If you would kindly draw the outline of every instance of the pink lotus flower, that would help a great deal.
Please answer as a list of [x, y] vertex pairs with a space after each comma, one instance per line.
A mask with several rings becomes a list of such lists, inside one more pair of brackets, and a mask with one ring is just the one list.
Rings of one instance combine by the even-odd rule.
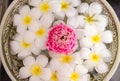
[[59, 24], [58, 24], [52, 27], [49, 32], [48, 35], [48, 39], [46, 45], [47, 49], [50, 51], [55, 52], [59, 54], [69, 54], [73, 52], [74, 51], [77, 44], [77, 40], [75, 32], [72, 28], [67, 26], [67, 25], [61, 23]]

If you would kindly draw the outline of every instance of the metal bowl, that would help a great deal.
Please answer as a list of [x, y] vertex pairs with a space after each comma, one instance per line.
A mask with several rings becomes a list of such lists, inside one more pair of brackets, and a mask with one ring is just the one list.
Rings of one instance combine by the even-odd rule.
[[[16, 31], [15, 32], [15, 27], [13, 25], [13, 18], [14, 14], [18, 12], [19, 7], [25, 4], [27, 4], [27, 1], [29, 0], [16, 0], [12, 2], [12, 3], [6, 12], [4, 16], [1, 24], [0, 33], [0, 50], [2, 51], [0, 51], [2, 62], [4, 66], [6, 71], [7, 71], [7, 73], [11, 79], [11, 80], [16, 81], [28, 81], [28, 79], [24, 79], [24, 80], [19, 77], [18, 75], [19, 69], [22, 65], [22, 62], [21, 61], [17, 59], [17, 57], [12, 55], [11, 53], [10, 44], [10, 40], [11, 40], [13, 35], [14, 35]], [[88, 3], [92, 3], [90, 2], [96, 1], [103, 5], [104, 11], [103, 9], [103, 14], [104, 14], [108, 17], [109, 23], [108, 27], [106, 28], [112, 31], [113, 33], [113, 39], [114, 39], [112, 43], [108, 45], [107, 46], [112, 53], [112, 57], [113, 59], [109, 64], [108, 62], [109, 67], [109, 71], [106, 73], [102, 74], [98, 74], [92, 77], [91, 76], [91, 81], [109, 81], [109, 80], [113, 75], [115, 71], [119, 64], [120, 56], [120, 38], [119, 40], [120, 36], [120, 27], [118, 19], [115, 13], [111, 7], [107, 2], [108, 1], [102, 0], [84, 0], [82, 1], [87, 1]]]

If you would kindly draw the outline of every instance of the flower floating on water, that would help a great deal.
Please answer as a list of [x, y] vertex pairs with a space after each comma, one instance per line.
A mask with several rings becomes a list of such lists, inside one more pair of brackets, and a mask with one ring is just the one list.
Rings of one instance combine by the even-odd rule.
[[18, 54], [18, 58], [21, 59], [25, 58], [27, 56], [32, 54], [32, 53], [36, 55], [40, 54], [40, 50], [35, 46], [33, 39], [34, 39], [34, 35], [30, 32], [28, 32], [30, 31], [26, 32], [24, 36], [20, 34], [17, 34], [14, 39], [14, 40], [10, 42], [11, 48], [14, 53], [13, 52], [14, 55]]
[[19, 10], [19, 14], [15, 14], [14, 17], [13, 22], [16, 27], [17, 25], [17, 32], [19, 33], [23, 33], [21, 34], [25, 33], [26, 30], [30, 28], [28, 27], [35, 21], [39, 19], [41, 15], [36, 9], [31, 9], [30, 11], [30, 7], [27, 5], [22, 6]]
[[50, 64], [51, 68], [52, 68], [59, 71], [60, 70], [67, 67], [72, 67], [73, 68], [78, 64], [82, 64], [83, 62], [81, 58], [80, 57], [80, 53], [78, 52], [75, 53], [71, 55], [67, 55], [63, 54], [56, 56], [58, 57], [53, 57], [51, 60]]
[[112, 43], [113, 39], [113, 33], [109, 30], [107, 30], [102, 32], [96, 31], [97, 30], [93, 28], [95, 27], [91, 28], [86, 28], [85, 31], [85, 37], [80, 40], [80, 46], [83, 47], [91, 47], [96, 44], [102, 44], [100, 43], [104, 44], [107, 44]]
[[19, 73], [20, 77], [24, 79], [30, 77], [29, 80], [30, 81], [39, 81], [43, 80], [46, 81], [50, 80], [51, 72], [50, 68], [46, 68], [46, 66], [48, 63], [48, 58], [47, 57], [43, 55], [39, 55], [36, 59], [36, 61], [34, 57], [30, 56], [26, 57], [23, 61], [23, 64], [24, 66], [20, 68]]
[[70, 17], [76, 15], [78, 13], [76, 9], [73, 7], [78, 7], [81, 2], [81, 0], [73, 0], [75, 1], [71, 0], [58, 0], [57, 4], [59, 5], [56, 6], [56, 10], [54, 11], [57, 16], [57, 18], [64, 19], [65, 15], [68, 17]]
[[66, 25], [61, 23], [62, 24], [58, 24], [56, 25], [51, 28], [48, 34], [48, 37], [46, 45], [49, 51], [51, 51], [61, 54], [67, 54], [71, 53], [75, 50], [77, 43], [76, 35], [74, 30]]
[[101, 45], [101, 47], [97, 45], [98, 46], [96, 46], [92, 48], [91, 49], [91, 50], [87, 48], [82, 48], [81, 51], [80, 50], [83, 59], [86, 59], [85, 63], [84, 61], [85, 66], [90, 70], [88, 71], [92, 71], [95, 67], [95, 70], [99, 73], [104, 73], [108, 71], [108, 67], [106, 63], [104, 62], [110, 62], [111, 56], [111, 52], [105, 47]]

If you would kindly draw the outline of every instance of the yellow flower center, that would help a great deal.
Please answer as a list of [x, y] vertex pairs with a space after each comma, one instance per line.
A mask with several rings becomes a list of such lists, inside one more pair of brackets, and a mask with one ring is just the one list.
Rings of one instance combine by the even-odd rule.
[[94, 35], [94, 37], [93, 35], [91, 39], [93, 43], [99, 43], [101, 39], [99, 35]]
[[45, 34], [45, 29], [43, 27], [41, 28], [37, 31], [34, 33], [39, 37], [43, 37]]
[[69, 64], [72, 60], [72, 56], [68, 55], [62, 55], [61, 60], [63, 63]]
[[93, 17], [95, 16], [93, 16], [87, 15], [85, 18], [86, 21], [90, 24], [91, 24], [95, 21]]
[[70, 77], [71, 81], [77, 81], [79, 78], [79, 74], [75, 72], [71, 74]]
[[23, 16], [23, 21], [24, 25], [28, 25], [32, 23], [32, 17], [28, 15], [24, 17]]
[[22, 45], [23, 48], [26, 49], [31, 47], [31, 44], [26, 42], [26, 41], [23, 40], [21, 45]]
[[54, 81], [58, 81], [57, 73], [55, 72], [53, 72], [51, 76], [51, 80]]
[[38, 76], [42, 74], [42, 71], [41, 66], [37, 65], [33, 65], [31, 69], [30, 68], [30, 73], [35, 76]]
[[45, 13], [49, 12], [50, 8], [51, 8], [49, 3], [47, 2], [43, 2], [40, 6], [40, 10], [44, 13]]
[[68, 10], [70, 6], [71, 5], [67, 2], [63, 1], [62, 0], [61, 5], [62, 10]]
[[91, 57], [91, 61], [94, 62], [98, 62], [100, 60], [100, 56], [96, 54], [92, 54]]

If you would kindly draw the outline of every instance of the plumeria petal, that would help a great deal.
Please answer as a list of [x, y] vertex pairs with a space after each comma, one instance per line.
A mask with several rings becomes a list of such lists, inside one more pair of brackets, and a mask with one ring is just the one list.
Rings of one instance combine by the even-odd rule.
[[29, 71], [26, 67], [21, 67], [23, 68], [20, 68], [19, 72], [19, 76], [24, 79], [25, 78], [27, 78], [31, 75]]
[[60, 12], [56, 12], [55, 14], [55, 18], [59, 20], [64, 20], [65, 16], [65, 13], [61, 11]]
[[46, 49], [46, 39], [42, 38], [44, 39], [37, 39], [35, 42], [35, 44], [37, 48], [42, 50]]
[[94, 67], [90, 60], [86, 60], [84, 63], [85, 67], [90, 71], [92, 71]]
[[75, 71], [76, 72], [77, 72], [82, 75], [87, 73], [88, 71], [88, 70], [85, 66], [81, 65], [77, 65]]
[[42, 65], [40, 66], [45, 67], [48, 63], [48, 58], [44, 55], [39, 55], [36, 60], [36, 63]]
[[86, 74], [84, 76], [83, 74], [80, 78], [80, 81], [90, 81], [90, 75]]
[[92, 4], [91, 2], [89, 9], [90, 13], [95, 14], [100, 14], [102, 11], [102, 6], [97, 2], [93, 2]]
[[67, 18], [68, 17], [71, 17], [77, 14], [77, 10], [75, 8], [71, 7], [66, 13]]
[[70, 1], [72, 6], [75, 7], [79, 6], [81, 4], [81, 0], [68, 0]]
[[95, 15], [94, 19], [95, 17], [95, 20], [97, 20], [95, 23], [97, 27], [98, 31], [104, 31], [106, 27], [108, 24], [108, 20], [106, 16], [104, 15]]
[[102, 50], [106, 49], [106, 47], [104, 43], [98, 43], [100, 44], [95, 44], [94, 47], [95, 52], [98, 53]]
[[23, 39], [22, 35], [21, 34], [17, 34], [14, 36], [14, 40], [17, 41], [22, 41]]
[[22, 20], [21, 15], [17, 14], [15, 14], [13, 20], [14, 23], [12, 24], [15, 26], [20, 26], [22, 22], [20, 21]]
[[30, 7], [27, 5], [25, 5], [21, 7], [19, 11], [20, 14], [22, 15], [26, 15], [30, 13]]
[[98, 64], [95, 68], [98, 73], [104, 73], [108, 71], [108, 65], [104, 63], [100, 63], [102, 64]]
[[39, 77], [42, 79], [45, 81], [46, 81], [50, 80], [51, 72], [50, 68], [44, 68], [41, 76]]
[[20, 52], [21, 49], [19, 43], [15, 41], [12, 41], [10, 44], [11, 48], [14, 53], [11, 54], [15, 55]]
[[25, 67], [29, 67], [35, 63], [35, 58], [33, 56], [29, 56], [27, 57], [23, 60], [23, 64]]
[[70, 81], [69, 78], [61, 75], [59, 75], [58, 80], [59, 81]]
[[58, 20], [54, 22], [53, 25], [53, 26], [61, 23], [65, 24], [66, 23], [62, 20]]
[[29, 2], [28, 3], [32, 6], [39, 6], [39, 5], [41, 2], [41, 0], [29, 0]]
[[67, 24], [73, 27], [73, 28], [77, 28], [77, 27], [85, 25], [84, 24], [84, 16], [75, 16], [68, 18]]
[[31, 76], [29, 80], [30, 81], [42, 81], [39, 77]]
[[31, 48], [31, 52], [36, 55], [39, 55], [41, 51], [42, 50], [39, 50], [34, 44]]
[[89, 48], [81, 48], [80, 52], [81, 54], [81, 58], [85, 59], [89, 59], [89, 56], [91, 55], [89, 55], [91, 52]]
[[42, 15], [40, 11], [36, 8], [32, 8], [31, 11], [30, 15], [32, 15], [34, 19], [34, 20], [38, 20], [41, 16]]
[[28, 50], [22, 50], [24, 51], [20, 51], [18, 54], [18, 58], [20, 59], [23, 59], [29, 55], [31, 55], [31, 52]]
[[102, 40], [104, 43], [111, 43], [113, 40], [113, 33], [111, 31], [107, 30], [108, 31], [105, 31], [101, 34]]
[[18, 26], [16, 31], [20, 34], [22, 35], [27, 31], [27, 27], [19, 26]]
[[88, 47], [88, 48], [92, 47], [93, 43], [91, 42], [90, 41], [88, 38], [84, 38], [79, 41], [81, 47]]
[[45, 15], [41, 17], [40, 22], [43, 26], [48, 27], [46, 28], [50, 27], [54, 20], [54, 16], [51, 14], [47, 15]]
[[84, 29], [77, 29], [75, 30], [76, 32], [77, 39], [82, 39], [84, 36]]
[[78, 12], [81, 13], [87, 13], [89, 8], [89, 7], [88, 3], [82, 3], [78, 8]]
[[33, 32], [37, 31], [39, 28], [39, 21], [37, 21], [33, 22], [29, 27], [29, 30]]

